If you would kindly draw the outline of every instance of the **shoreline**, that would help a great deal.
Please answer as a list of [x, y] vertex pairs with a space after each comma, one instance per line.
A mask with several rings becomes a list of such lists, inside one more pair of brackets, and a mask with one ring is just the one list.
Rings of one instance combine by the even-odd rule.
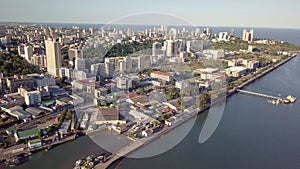
[[240, 89], [245, 87], [266, 75], [267, 74], [278, 68], [293, 59], [298, 56], [299, 53], [294, 53], [294, 54], [274, 65], [265, 70], [261, 73], [250, 79], [244, 82], [228, 92], [224, 98], [221, 98], [211, 105], [207, 106], [199, 112], [192, 115], [186, 119], [184, 119], [170, 128], [167, 129], [162, 131], [153, 137], [146, 141], [142, 144], [134, 148], [130, 151], [122, 153], [118, 153], [118, 154], [122, 154], [122, 156], [117, 155], [113, 155], [106, 163], [101, 163], [94, 167], [97, 169], [101, 169], [105, 168], [106, 169], [110, 167], [112, 165], [118, 162], [122, 162], [126, 155], [134, 152], [153, 142], [158, 139], [163, 135], [175, 129], [188, 121], [193, 119], [196, 115], [197, 116], [206, 111], [213, 106], [217, 104], [224, 99], [229, 97], [238, 92], [237, 89]]

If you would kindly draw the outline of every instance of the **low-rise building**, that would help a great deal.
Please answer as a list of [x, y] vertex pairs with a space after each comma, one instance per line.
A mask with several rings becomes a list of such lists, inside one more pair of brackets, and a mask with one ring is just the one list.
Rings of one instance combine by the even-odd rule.
[[144, 130], [143, 129], [142, 134], [144, 137], [148, 137], [152, 135], [153, 134], [153, 130], [151, 129], [146, 129], [148, 130]]
[[60, 135], [60, 138], [63, 138], [65, 134], [68, 134], [70, 128], [71, 122], [71, 120], [65, 120], [61, 125], [60, 129], [58, 131]]
[[40, 132], [41, 131], [37, 128], [30, 128], [32, 129], [28, 129], [23, 131], [19, 131], [14, 134], [16, 141], [18, 141], [28, 139], [34, 138], [38, 136]]
[[159, 71], [153, 71], [155, 72], [151, 72], [150, 76], [152, 77], [150, 78], [157, 78], [157, 79], [169, 82], [172, 80], [172, 75], [171, 74]]
[[5, 106], [1, 107], [1, 110], [5, 111], [5, 112], [14, 117], [18, 119], [19, 120], [23, 120], [31, 117], [31, 116], [28, 112], [24, 111], [22, 107], [13, 105], [9, 106]]
[[233, 67], [232, 67], [225, 69], [226, 75], [230, 76], [231, 77], [236, 77], [236, 78], [246, 75], [247, 71], [248, 73], [248, 68], [241, 66], [235, 66]]
[[28, 143], [28, 148], [31, 149], [38, 148], [42, 146], [42, 142], [41, 139], [35, 139], [33, 140], [29, 140]]

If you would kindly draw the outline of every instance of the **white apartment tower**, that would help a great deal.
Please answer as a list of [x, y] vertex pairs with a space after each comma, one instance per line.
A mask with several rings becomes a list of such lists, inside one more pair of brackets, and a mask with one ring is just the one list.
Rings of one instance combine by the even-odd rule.
[[61, 48], [61, 47], [60, 43], [56, 42], [55, 40], [51, 38], [47, 38], [45, 41], [46, 54], [47, 66], [47, 70], [50, 75], [57, 77], [59, 76], [59, 71], [62, 65]]

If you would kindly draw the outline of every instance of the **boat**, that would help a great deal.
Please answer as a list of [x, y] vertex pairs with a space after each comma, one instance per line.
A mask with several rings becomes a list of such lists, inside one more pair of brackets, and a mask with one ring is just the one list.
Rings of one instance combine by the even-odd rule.
[[50, 145], [44, 150], [46, 151], [50, 151], [48, 150], [52, 149], [52, 145]]
[[289, 103], [294, 103], [296, 101], [296, 97], [290, 95], [288, 96], [287, 96], [286, 100], [289, 100], [291, 102]]
[[23, 156], [26, 157], [31, 156], [33, 154], [30, 152], [28, 153], [27, 153]]

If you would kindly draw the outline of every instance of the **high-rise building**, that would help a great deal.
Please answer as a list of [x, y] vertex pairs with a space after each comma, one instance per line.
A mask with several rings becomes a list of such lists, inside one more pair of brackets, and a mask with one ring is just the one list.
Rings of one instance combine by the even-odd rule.
[[23, 44], [19, 46], [18, 47], [18, 53], [21, 57], [25, 58], [29, 63], [31, 60], [32, 55], [33, 57], [33, 47], [29, 45], [25, 45]]
[[46, 62], [46, 56], [44, 55], [34, 54], [31, 59], [31, 63], [34, 65], [38, 66], [40, 68], [45, 68], [47, 67]]
[[140, 71], [145, 69], [150, 68], [151, 64], [151, 60], [150, 56], [139, 56], [138, 58], [137, 56], [138, 62], [138, 70], [140, 70]]
[[79, 53], [78, 49], [74, 49], [72, 48], [68, 50], [68, 55], [70, 59], [74, 59], [73, 58], [77, 59], [79, 57]]
[[105, 67], [106, 77], [112, 78], [115, 72], [115, 59], [111, 58], [106, 58], [105, 61]]
[[176, 56], [177, 52], [177, 42], [173, 40], [167, 40], [165, 44], [166, 44], [166, 48], [165, 46], [166, 52], [166, 56], [171, 57], [172, 57]]
[[234, 37], [235, 33], [235, 29], [231, 29], [229, 36], [232, 37]]
[[186, 41], [186, 52], [190, 52], [191, 50], [191, 41]]
[[75, 69], [78, 70], [84, 70], [86, 67], [86, 60], [82, 58], [77, 58], [75, 61]]
[[152, 56], [157, 56], [161, 54], [162, 44], [158, 42], [154, 42], [152, 45]]
[[47, 38], [45, 41], [46, 54], [47, 66], [47, 70], [49, 74], [55, 76], [59, 76], [59, 71], [62, 65], [61, 48], [61, 47], [60, 43], [56, 42], [55, 40], [51, 38]]
[[25, 46], [24, 49], [24, 58], [29, 62], [30, 62], [33, 55], [33, 50], [32, 46]]
[[243, 41], [252, 42], [253, 41], [254, 35], [254, 31], [252, 28], [249, 32], [245, 29], [244, 28], [243, 33], [242, 39]]

